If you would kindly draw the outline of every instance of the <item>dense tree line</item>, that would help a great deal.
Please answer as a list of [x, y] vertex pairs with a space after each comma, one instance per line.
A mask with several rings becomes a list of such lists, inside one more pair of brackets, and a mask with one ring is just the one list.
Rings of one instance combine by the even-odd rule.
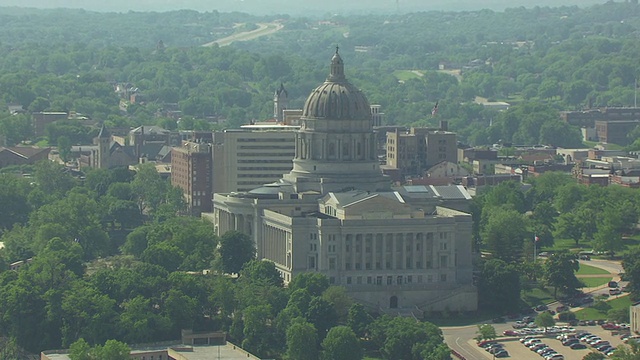
[[[554, 239], [569, 239], [575, 242], [575, 248], [602, 252], [612, 256], [630, 246], [622, 237], [633, 234], [640, 215], [640, 194], [634, 189], [616, 186], [603, 187], [578, 185], [569, 175], [550, 172], [531, 179], [531, 188], [525, 192], [518, 183], [503, 183], [473, 199], [474, 230], [479, 249], [489, 254], [492, 259], [482, 263], [478, 281], [481, 306], [489, 309], [517, 310], [520, 290], [528, 283], [538, 282], [554, 289], [554, 295], [569, 295], [583, 286], [574, 274], [579, 266], [576, 260], [576, 253], [557, 252], [548, 258], [542, 267], [540, 262], [533, 262], [535, 246], [538, 253], [554, 245]], [[636, 261], [633, 255], [625, 255], [625, 269], [636, 277]]]
[[[568, 147], [579, 145], [578, 130], [558, 121], [558, 110], [597, 106], [626, 106], [634, 104], [634, 85], [640, 69], [633, 60], [640, 52], [640, 47], [635, 39], [638, 25], [638, 5], [632, 2], [608, 3], [594, 7], [518, 8], [504, 11], [444, 12], [336, 17], [327, 19], [331, 25], [318, 25], [312, 19], [281, 17], [286, 28], [270, 36], [221, 48], [183, 47], [193, 45], [165, 40], [166, 47], [155, 49], [156, 42], [136, 36], [108, 35], [112, 32], [128, 31], [126, 24], [135, 23], [138, 34], [161, 39], [166, 32], [187, 39], [194, 39], [193, 31], [204, 31], [234, 23], [248, 23], [269, 20], [241, 14], [200, 13], [191, 11], [160, 13], [101, 14], [79, 11], [6, 10], [3, 15], [13, 29], [8, 39], [0, 38], [0, 82], [4, 103], [19, 103], [30, 111], [75, 111], [118, 127], [155, 123], [166, 128], [211, 128], [204, 118], [226, 119], [229, 127], [271, 116], [271, 95], [282, 81], [290, 92], [290, 108], [300, 107], [311, 90], [326, 77], [328, 58], [338, 43], [347, 63], [349, 78], [366, 93], [372, 103], [382, 104], [389, 124], [437, 125], [429, 113], [435, 101], [440, 101], [438, 119], [448, 120], [461, 139], [472, 144], [489, 144], [500, 141], [522, 144], [540, 143]], [[29, 137], [28, 117], [11, 117], [0, 114], [0, 130], [12, 144]], [[141, 92], [142, 99], [121, 112], [119, 98], [113, 90], [114, 82], [128, 83]], [[519, 105], [504, 114], [471, 103], [475, 96], [508, 101]], [[74, 143], [86, 142], [92, 136], [61, 125], [49, 132], [49, 144], [56, 144], [60, 135], [68, 135]], [[48, 36], [70, 33], [71, 39], [38, 39], [17, 25], [30, 17], [29, 28], [41, 23], [55, 29], [41, 32]], [[176, 102], [183, 113], [182, 121], [156, 117], [157, 112]], [[459, 78], [435, 71], [441, 61], [464, 69]], [[397, 70], [420, 70], [423, 75], [398, 81]], [[91, 23], [92, 32], [77, 31], [77, 25]], [[366, 46], [367, 52], [354, 52], [355, 46]], [[103, 35], [82, 37], [95, 31]], [[75, 29], [67, 32], [70, 23]]]

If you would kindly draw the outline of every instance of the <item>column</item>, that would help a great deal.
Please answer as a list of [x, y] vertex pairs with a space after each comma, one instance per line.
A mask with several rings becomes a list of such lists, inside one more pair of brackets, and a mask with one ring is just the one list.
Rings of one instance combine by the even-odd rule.
[[377, 270], [376, 263], [377, 265], [377, 255], [378, 235], [380, 234], [371, 234], [372, 238], [372, 258], [371, 269], [373, 270]]
[[391, 250], [392, 262], [392, 268], [393, 270], [397, 270], [398, 269], [397, 265], [396, 242], [397, 244], [396, 234], [393, 234], [392, 237], [392, 246]]
[[407, 240], [406, 234], [399, 234], [399, 236], [401, 236], [403, 240], [402, 243], [402, 269], [406, 269], [406, 247], [408, 239]]

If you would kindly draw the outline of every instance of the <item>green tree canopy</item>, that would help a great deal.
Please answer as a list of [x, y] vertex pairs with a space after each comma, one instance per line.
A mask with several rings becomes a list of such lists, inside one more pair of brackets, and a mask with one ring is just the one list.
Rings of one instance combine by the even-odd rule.
[[326, 360], [361, 360], [363, 357], [363, 349], [358, 339], [352, 330], [346, 326], [338, 326], [331, 328], [322, 343], [322, 358]]

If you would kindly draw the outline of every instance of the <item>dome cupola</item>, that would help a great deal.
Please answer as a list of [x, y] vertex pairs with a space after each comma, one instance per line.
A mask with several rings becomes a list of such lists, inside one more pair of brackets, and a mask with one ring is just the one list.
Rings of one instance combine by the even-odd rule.
[[302, 116], [311, 119], [359, 120], [371, 119], [371, 112], [369, 103], [364, 94], [347, 80], [344, 73], [344, 64], [342, 59], [339, 54], [338, 47], [332, 58], [331, 63], [330, 73], [325, 82], [312, 91], [305, 103]]

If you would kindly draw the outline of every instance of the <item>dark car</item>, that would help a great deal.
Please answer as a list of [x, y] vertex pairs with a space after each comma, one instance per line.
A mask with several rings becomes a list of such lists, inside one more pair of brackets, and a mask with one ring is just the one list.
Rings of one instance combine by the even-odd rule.
[[615, 281], [609, 281], [608, 286], [610, 288], [616, 288], [618, 287], [618, 283]]
[[502, 350], [497, 352], [493, 355], [497, 358], [500, 358], [509, 357], [509, 353], [505, 350]]
[[533, 309], [536, 311], [544, 311], [548, 309], [548, 307], [546, 305], [542, 304], [537, 306]]
[[584, 344], [582, 344], [578, 342], [579, 343], [574, 343], [568, 346], [573, 350], [585, 349], [588, 347]]

